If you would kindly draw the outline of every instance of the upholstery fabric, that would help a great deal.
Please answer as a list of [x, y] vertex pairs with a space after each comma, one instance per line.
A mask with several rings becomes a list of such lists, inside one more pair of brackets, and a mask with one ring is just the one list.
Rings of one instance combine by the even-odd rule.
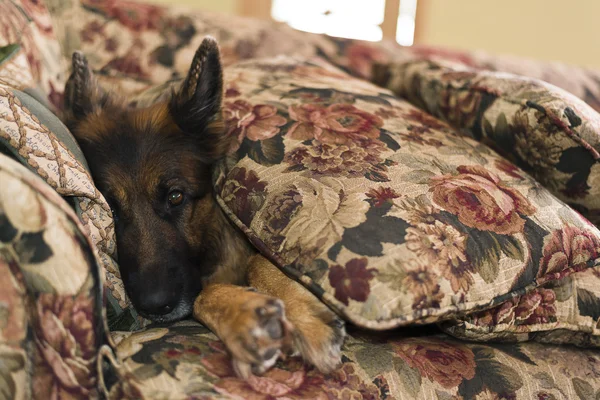
[[129, 372], [129, 379], [120, 381], [110, 389], [114, 399], [153, 399], [158, 398], [181, 399], [282, 399], [366, 399], [375, 400], [410, 399], [420, 400], [441, 399], [592, 399], [600, 393], [600, 354], [562, 346], [531, 344], [481, 344], [460, 342], [443, 336], [408, 330], [387, 335], [379, 334], [371, 336], [353, 331], [346, 342], [342, 367], [329, 375], [324, 376], [305, 366], [295, 357], [279, 363], [262, 377], [253, 377], [247, 381], [236, 378], [221, 342], [205, 328], [195, 322], [183, 322], [167, 327], [150, 328], [139, 332], [114, 332], [113, 336], [118, 343], [118, 352]]
[[443, 322], [439, 325], [448, 333], [463, 339], [480, 341], [511, 342], [533, 340], [548, 343], [569, 343], [584, 347], [600, 347], [600, 269], [592, 268], [555, 282], [550, 282], [523, 295], [517, 296], [492, 308], [471, 314], [465, 317]]
[[46, 95], [46, 100], [53, 105], [59, 98], [58, 91], [62, 92], [64, 81], [63, 59], [60, 46], [55, 35], [50, 14], [44, 2], [29, 0], [8, 0], [0, 2], [0, 46], [15, 46], [14, 52], [0, 52], [0, 83], [21, 90], [25, 88], [37, 88]]
[[[600, 81], [597, 72], [556, 63], [544, 63], [507, 57], [496, 57], [480, 53], [468, 53], [422, 47], [405, 48], [389, 43], [373, 43], [340, 39], [299, 32], [281, 24], [176, 8], [142, 4], [131, 1], [103, 1], [49, 0], [48, 5], [52, 18], [55, 34], [59, 39], [65, 60], [70, 58], [72, 51], [79, 49], [84, 51], [103, 83], [113, 85], [121, 92], [138, 93], [163, 82], [181, 77], [187, 70], [191, 56], [204, 36], [210, 34], [219, 40], [225, 65], [230, 65], [240, 60], [283, 53], [304, 56], [317, 55], [353, 75], [371, 78], [371, 65], [392, 60], [447, 59], [458, 61], [474, 68], [507, 71], [546, 80], [568, 90], [585, 99], [595, 108], [600, 104], [596, 99]], [[133, 316], [135, 312], [123, 296], [123, 288], [114, 267], [108, 267], [107, 280], [114, 299], [114, 325], [122, 328], [129, 323], [138, 326]], [[107, 240], [112, 242], [112, 233], [108, 232]]]
[[413, 323], [429, 323], [500, 303], [512, 297], [525, 294], [537, 286], [563, 278], [594, 265], [600, 250], [599, 230], [540, 186], [536, 181], [483, 144], [460, 135], [448, 125], [378, 87], [353, 78], [332, 67], [283, 57], [238, 63], [226, 69], [226, 97], [224, 111], [230, 134], [238, 139], [234, 155], [217, 170], [216, 185], [221, 205], [261, 252], [355, 324], [372, 329], [386, 329]]
[[100, 271], [93, 244], [84, 234], [84, 229], [76, 215], [52, 188], [20, 164], [0, 153], [0, 271], [0, 359], [0, 393], [8, 399], [89, 398], [97, 397], [97, 349], [109, 340], [103, 316], [102, 287]]
[[114, 236], [114, 225], [108, 204], [94, 185], [81, 151], [70, 133], [58, 118], [31, 96], [10, 87], [0, 84], [0, 147], [16, 157], [50, 185], [56, 191], [71, 203], [81, 220], [99, 255], [105, 274], [104, 282], [108, 290], [108, 309], [112, 328], [126, 329], [135, 329], [143, 323], [129, 303], [120, 277], [116, 260], [116, 244]]
[[47, 0], [55, 33], [59, 39], [66, 59], [70, 59], [73, 50], [81, 50], [89, 56], [90, 62], [106, 81], [116, 85], [120, 90], [134, 92], [162, 83], [169, 79], [181, 77], [186, 73], [192, 56], [204, 36], [211, 35], [217, 39], [222, 49], [224, 65], [230, 65], [241, 60], [275, 56], [281, 54], [305, 57], [318, 55], [352, 75], [370, 79], [372, 64], [377, 63], [418, 59], [453, 60], [478, 69], [507, 72], [543, 80], [566, 90], [585, 101], [597, 110], [600, 110], [600, 72], [561, 63], [549, 63], [515, 57], [491, 55], [484, 52], [468, 52], [425, 46], [403, 47], [388, 41], [377, 43], [336, 38], [296, 31], [283, 24], [176, 7], [164, 7], [131, 1], [95, 0]]
[[[599, 110], [600, 74], [581, 68], [421, 47], [406, 48], [300, 33], [282, 25], [114, 0], [9, 0], [0, 4], [0, 233], [0, 392], [10, 398], [97, 398], [103, 393], [112, 399], [292, 399], [296, 398], [415, 399], [591, 399], [600, 397], [600, 354], [597, 349], [534, 343], [497, 343], [528, 340], [598, 346], [598, 268], [591, 268], [598, 251], [596, 229], [545, 190], [540, 183], [480, 143], [462, 136], [456, 129], [411, 104], [349, 75], [370, 78], [373, 62], [453, 59], [474, 68], [510, 72], [547, 81], [569, 91]], [[105, 83], [136, 93], [185, 73], [195, 48], [205, 34], [213, 34], [222, 44], [227, 73], [226, 114], [238, 143], [217, 177], [223, 204], [259, 247], [266, 243], [299, 263], [282, 263], [286, 270], [335, 306], [381, 330], [394, 312], [405, 312], [394, 324], [439, 320], [440, 327], [458, 338], [489, 343], [470, 343], [449, 338], [431, 325], [369, 334], [352, 328], [344, 349], [343, 367], [326, 377], [292, 357], [263, 376], [244, 383], [233, 376], [223, 345], [202, 326], [191, 321], [133, 332], [144, 324], [129, 304], [119, 277], [111, 212], [93, 183], [71, 134], [46, 108], [59, 105], [71, 51], [82, 48]], [[313, 237], [319, 250], [353, 230], [367, 239], [362, 243], [351, 234], [337, 253], [324, 250], [323, 262], [305, 262], [317, 254], [299, 254], [292, 241], [305, 245]], [[409, 253], [421, 263], [436, 255], [447, 263], [393, 265], [387, 275], [372, 271], [389, 259]], [[238, 61], [283, 53], [324, 59], [338, 68], [317, 60]], [[389, 305], [379, 306], [379, 295], [407, 301], [379, 319]], [[354, 254], [347, 243], [362, 244], [384, 256]], [[370, 223], [381, 218], [405, 243], [388, 242], [391, 232]], [[480, 289], [485, 286], [505, 292], [493, 300]], [[388, 289], [400, 281], [399, 297]], [[293, 226], [307, 235], [287, 235]], [[439, 240], [450, 245], [444, 254]], [[474, 207], [461, 213], [462, 203]], [[397, 176], [406, 184], [393, 186]], [[347, 226], [356, 217], [358, 226]]]
[[491, 145], [512, 162], [526, 171], [555, 195], [581, 212], [594, 223], [600, 223], [600, 190], [595, 182], [599, 180], [600, 167], [598, 163], [600, 146], [600, 115], [582, 100], [559, 88], [541, 81], [509, 74], [477, 70], [458, 64], [427, 61], [417, 61], [398, 64], [381, 65], [376, 70], [375, 82], [392, 90], [397, 95], [407, 99], [429, 113], [442, 119], [476, 139]]

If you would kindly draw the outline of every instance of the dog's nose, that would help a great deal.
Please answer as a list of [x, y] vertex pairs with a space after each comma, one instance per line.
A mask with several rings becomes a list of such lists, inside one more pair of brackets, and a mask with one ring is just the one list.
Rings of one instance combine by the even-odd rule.
[[142, 311], [147, 314], [152, 315], [165, 315], [171, 312], [175, 308], [176, 302], [176, 298], [170, 296], [168, 292], [164, 291], [157, 291], [149, 295], [145, 296], [140, 302], [139, 306]]

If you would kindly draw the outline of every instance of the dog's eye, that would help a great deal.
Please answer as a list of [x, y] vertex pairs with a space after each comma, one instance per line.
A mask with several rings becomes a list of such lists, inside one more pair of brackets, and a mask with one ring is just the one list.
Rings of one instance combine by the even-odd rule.
[[168, 201], [170, 206], [174, 207], [178, 206], [182, 204], [184, 199], [184, 195], [181, 191], [177, 190], [174, 190], [168, 193]]

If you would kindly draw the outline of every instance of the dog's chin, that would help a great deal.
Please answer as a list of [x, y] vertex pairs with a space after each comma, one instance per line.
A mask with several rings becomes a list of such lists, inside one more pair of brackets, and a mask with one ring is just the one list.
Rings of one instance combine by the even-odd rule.
[[184, 301], [180, 301], [176, 307], [170, 313], [163, 315], [155, 315], [143, 313], [138, 311], [141, 316], [148, 319], [154, 323], [162, 324], [175, 322], [184, 319], [188, 317], [192, 314], [193, 306], [190, 302]]

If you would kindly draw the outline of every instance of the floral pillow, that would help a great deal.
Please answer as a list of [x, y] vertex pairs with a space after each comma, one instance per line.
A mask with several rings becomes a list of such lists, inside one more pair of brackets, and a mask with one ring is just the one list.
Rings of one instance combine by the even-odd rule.
[[429, 61], [379, 65], [375, 71], [375, 82], [457, 128], [497, 149], [501, 154], [529, 173], [555, 195], [582, 213], [594, 223], [600, 224], [600, 115], [580, 99], [563, 90], [544, 82], [515, 75], [471, 69], [462, 65]]
[[562, 279], [593, 266], [600, 250], [600, 232], [584, 218], [549, 193], [542, 185], [484, 145], [457, 133], [455, 129], [383, 89], [351, 77], [323, 63], [283, 58], [243, 62], [226, 69], [226, 100], [223, 108], [231, 135], [239, 138], [231, 156], [214, 171], [219, 204], [265, 256], [316, 294], [331, 307], [359, 326], [383, 330], [413, 323], [428, 323], [491, 307], [545, 284]]
[[569, 343], [584, 347], [600, 347], [600, 268], [591, 268], [558, 281], [550, 282], [527, 293], [515, 297], [487, 310], [476, 312], [463, 318], [457, 318], [439, 324], [447, 333], [463, 339], [481, 341], [500, 341], [513, 342], [531, 340], [549, 343]]

